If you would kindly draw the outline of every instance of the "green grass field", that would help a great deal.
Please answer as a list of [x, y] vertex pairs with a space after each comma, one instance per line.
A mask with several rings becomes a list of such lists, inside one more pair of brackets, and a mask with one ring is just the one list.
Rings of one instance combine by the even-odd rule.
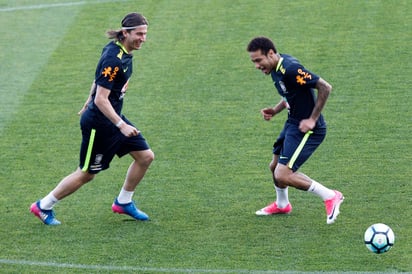
[[[369, 272], [377, 273], [412, 272], [412, 250], [411, 139], [412, 106], [410, 54], [412, 33], [412, 3], [407, 0], [336, 1], [214, 0], [103, 1], [91, 0], [0, 0], [1, 49], [0, 54], [0, 150], [0, 203], [2, 210], [0, 221], [0, 273], [238, 273]], [[76, 168], [81, 137], [77, 113], [87, 96], [101, 49], [108, 41], [104, 34], [107, 29], [118, 28], [124, 15], [132, 11], [142, 12], [150, 22], [148, 41], [135, 55], [135, 69], [126, 98], [124, 112], [142, 131], [157, 157], [135, 195], [140, 207], [151, 216], [151, 222], [135, 222], [111, 212], [111, 203], [120, 190], [130, 158], [114, 159], [110, 169], [56, 206], [56, 215], [63, 225], [56, 227], [44, 226], [28, 212], [30, 204], [48, 193], [61, 179]], [[327, 186], [343, 191], [345, 198], [337, 223], [326, 226], [323, 202], [313, 195], [293, 189], [288, 191], [295, 211], [289, 216], [258, 218], [253, 213], [275, 198], [268, 166], [273, 141], [282, 127], [285, 115], [265, 123], [258, 110], [279, 100], [270, 78], [255, 70], [245, 49], [250, 39], [260, 34], [273, 38], [280, 52], [294, 55], [308, 68], [325, 78], [334, 88], [324, 112], [330, 128], [325, 142], [301, 170]], [[369, 252], [363, 244], [363, 233], [370, 224], [382, 222], [392, 227], [397, 237], [391, 252], [379, 255]]]

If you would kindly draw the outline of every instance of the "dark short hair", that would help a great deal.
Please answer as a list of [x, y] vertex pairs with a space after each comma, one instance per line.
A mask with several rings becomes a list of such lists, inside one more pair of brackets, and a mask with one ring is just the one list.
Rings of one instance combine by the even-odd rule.
[[277, 52], [276, 48], [274, 44], [269, 38], [265, 37], [256, 37], [250, 41], [247, 47], [247, 51], [250, 52], [254, 52], [260, 50], [261, 50], [262, 54], [267, 55], [270, 49], [271, 50], [272, 49], [276, 54]]
[[146, 18], [141, 14], [134, 12], [132, 13], [130, 13], [125, 16], [121, 23], [122, 27], [131, 27], [143, 25], [148, 25], [148, 22]]

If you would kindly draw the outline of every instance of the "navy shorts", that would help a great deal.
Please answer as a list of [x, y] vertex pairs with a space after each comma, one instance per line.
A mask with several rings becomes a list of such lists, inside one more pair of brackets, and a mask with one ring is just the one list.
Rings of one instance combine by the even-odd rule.
[[304, 163], [313, 153], [322, 142], [326, 135], [326, 127], [316, 128], [306, 133], [302, 133], [299, 129], [298, 125], [292, 123], [286, 122], [284, 127], [278, 138], [275, 142], [273, 146], [273, 153], [279, 156], [278, 163], [282, 164], [287, 166], [295, 172], [301, 167]]
[[[150, 148], [142, 134], [136, 136], [128, 137], [124, 136], [116, 126], [111, 124], [99, 127], [99, 126], [90, 127], [88, 122], [82, 119], [81, 123], [82, 137], [82, 141], [80, 151], [80, 162], [79, 167], [84, 171], [86, 171], [92, 174], [96, 174], [101, 171], [109, 168], [111, 162], [115, 155], [121, 157], [133, 151], [141, 151], [150, 149]], [[122, 119], [128, 124], [133, 126], [134, 125], [123, 116]]]

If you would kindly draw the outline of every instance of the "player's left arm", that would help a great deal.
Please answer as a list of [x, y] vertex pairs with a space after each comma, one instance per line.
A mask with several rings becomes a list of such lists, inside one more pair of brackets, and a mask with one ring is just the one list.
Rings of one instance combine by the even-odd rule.
[[316, 122], [320, 115], [325, 105], [330, 93], [332, 90], [332, 86], [322, 78], [319, 78], [319, 79], [316, 84], [316, 88], [318, 92], [317, 96], [317, 100], [313, 110], [310, 118], [314, 120]]
[[87, 98], [85, 103], [84, 104], [82, 108], [78, 113], [78, 115], [82, 115], [86, 110], [88, 105], [91, 101], [92, 100], [92, 96], [96, 88], [96, 85], [94, 80], [93, 82], [90, 89], [88, 98]]
[[321, 78], [319, 78], [317, 82], [315, 87], [318, 91], [317, 98], [314, 108], [311, 115], [308, 119], [305, 119], [300, 122], [299, 128], [301, 131], [306, 133], [307, 131], [312, 130], [315, 126], [318, 119], [325, 105], [331, 91], [332, 91], [332, 87], [328, 82]]

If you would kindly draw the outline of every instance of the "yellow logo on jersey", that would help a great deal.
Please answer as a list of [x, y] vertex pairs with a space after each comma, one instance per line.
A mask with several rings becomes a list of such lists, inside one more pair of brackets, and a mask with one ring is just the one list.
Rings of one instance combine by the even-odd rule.
[[283, 75], [284, 73], [285, 75], [286, 69], [282, 66], [284, 65], [280, 65], [279, 69]]
[[121, 49], [117, 56], [121, 61], [123, 55], [123, 51]]

